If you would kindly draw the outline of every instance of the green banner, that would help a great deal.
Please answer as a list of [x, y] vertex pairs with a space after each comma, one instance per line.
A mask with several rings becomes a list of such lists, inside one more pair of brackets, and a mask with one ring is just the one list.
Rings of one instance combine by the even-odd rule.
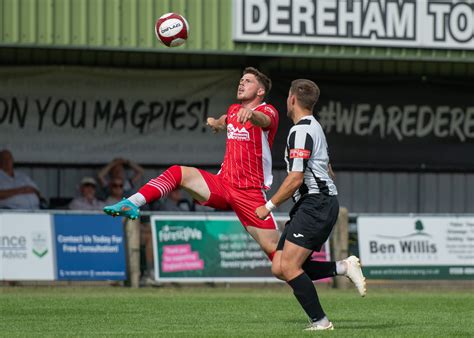
[[204, 281], [217, 281], [222, 280], [233, 281], [276, 281], [271, 272], [271, 263], [256, 241], [247, 233], [236, 217], [212, 217], [198, 216], [186, 217], [154, 216], [151, 218], [154, 244], [155, 272], [155, 280]]
[[368, 267], [364, 267], [363, 270], [365, 276], [370, 279], [416, 279], [420, 280], [425, 279], [436, 279], [443, 280], [447, 279], [460, 280], [470, 280], [474, 279], [474, 267], [470, 266], [372, 266]]

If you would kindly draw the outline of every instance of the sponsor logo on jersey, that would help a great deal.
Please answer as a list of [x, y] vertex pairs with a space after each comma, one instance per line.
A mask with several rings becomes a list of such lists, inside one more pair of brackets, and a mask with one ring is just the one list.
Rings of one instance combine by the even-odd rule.
[[311, 154], [311, 152], [310, 150], [302, 149], [290, 149], [290, 158], [296, 158], [309, 159]]
[[231, 124], [228, 124], [227, 129], [227, 138], [239, 141], [250, 141], [250, 138], [249, 133], [244, 127], [240, 128], [242, 129], [236, 128]]
[[267, 113], [268, 112], [272, 114], [273, 117], [274, 115], [275, 117], [276, 113], [273, 109], [268, 106], [265, 106], [264, 109]]

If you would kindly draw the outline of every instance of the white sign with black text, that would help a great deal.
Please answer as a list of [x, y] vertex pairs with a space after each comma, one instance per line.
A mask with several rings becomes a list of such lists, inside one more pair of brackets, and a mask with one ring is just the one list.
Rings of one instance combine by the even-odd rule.
[[206, 124], [208, 117], [218, 117], [225, 114], [230, 104], [235, 103], [238, 82], [241, 75], [238, 70], [144, 70], [83, 67], [52, 67], [6, 67], [0, 70], [0, 145], [11, 150], [18, 162], [39, 163], [106, 163], [116, 157], [128, 158], [142, 164], [167, 164], [171, 163], [216, 165], [221, 163], [225, 148], [225, 133], [214, 134]]
[[51, 217], [49, 214], [43, 214], [35, 213], [31, 214], [11, 213], [5, 213], [0, 215], [0, 280], [54, 280], [55, 276], [54, 255], [53, 249]]
[[396, 217], [358, 217], [358, 235], [360, 255], [364, 266], [402, 266], [407, 265], [411, 266], [430, 265], [474, 265], [474, 217], [456, 217], [426, 216], [416, 217], [398, 216]]
[[432, 48], [455, 49], [474, 49], [474, 2], [470, 0], [458, 1], [416, 0], [266, 0], [234, 0], [234, 40], [248, 42], [298, 43], [307, 44], [328, 44], [366, 46]]

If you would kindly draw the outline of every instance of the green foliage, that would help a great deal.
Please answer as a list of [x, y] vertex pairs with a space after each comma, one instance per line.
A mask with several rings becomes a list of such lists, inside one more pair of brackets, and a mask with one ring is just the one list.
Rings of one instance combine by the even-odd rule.
[[422, 222], [419, 220], [417, 220], [415, 224], [415, 228], [416, 230], [421, 232], [421, 230], [422, 232], [424, 228]]

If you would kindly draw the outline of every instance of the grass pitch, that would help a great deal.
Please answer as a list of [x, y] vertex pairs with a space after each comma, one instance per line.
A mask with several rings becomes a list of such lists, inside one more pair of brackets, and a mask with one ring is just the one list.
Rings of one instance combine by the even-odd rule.
[[284, 285], [267, 287], [262, 285], [254, 288], [233, 287], [225, 288], [186, 287], [180, 288], [167, 287], [155, 289], [149, 288], [134, 290], [125, 288], [103, 287], [74, 288], [70, 287], [30, 287], [0, 288], [0, 335], [8, 337], [15, 336], [145, 336], [212, 336], [216, 337], [233, 336], [289, 336], [328, 335], [345, 337], [386, 336], [421, 337], [474, 336], [474, 294], [472, 290], [456, 291], [418, 291], [369, 289], [367, 298], [360, 298], [355, 290], [343, 291], [322, 288], [319, 293], [324, 309], [336, 328], [331, 332], [302, 332], [307, 323], [305, 315], [292, 295], [290, 289]]

